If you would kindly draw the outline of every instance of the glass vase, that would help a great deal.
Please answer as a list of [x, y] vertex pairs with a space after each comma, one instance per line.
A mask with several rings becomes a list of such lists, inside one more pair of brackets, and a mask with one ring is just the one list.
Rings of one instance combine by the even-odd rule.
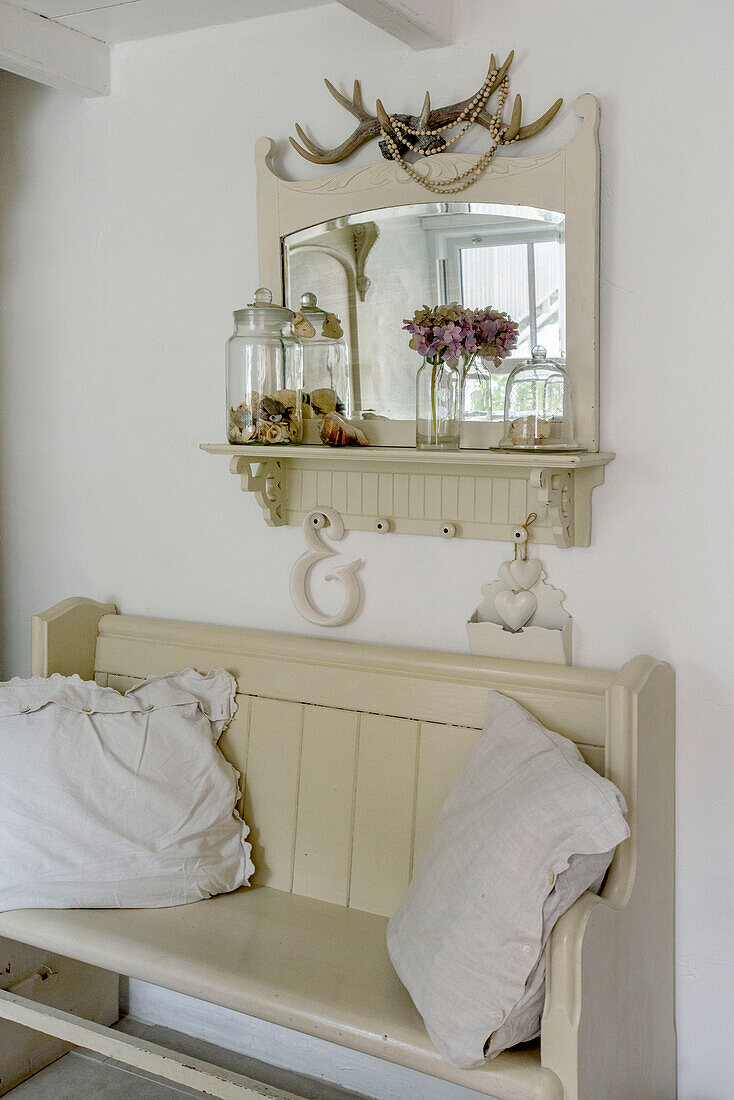
[[459, 368], [461, 375], [461, 404], [463, 421], [492, 421], [492, 379], [490, 371], [484, 359], [475, 353], [462, 357], [459, 363]]
[[461, 419], [461, 373], [458, 366], [452, 366], [442, 361], [426, 358], [416, 376], [416, 447], [420, 449], [443, 450], [458, 450], [460, 443]]

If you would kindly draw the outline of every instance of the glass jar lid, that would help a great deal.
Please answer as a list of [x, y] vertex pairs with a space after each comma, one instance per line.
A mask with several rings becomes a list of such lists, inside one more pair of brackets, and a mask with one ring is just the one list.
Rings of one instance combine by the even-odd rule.
[[253, 303], [248, 304], [246, 308], [236, 310], [233, 315], [236, 324], [245, 324], [254, 329], [279, 328], [286, 323], [291, 322], [296, 314], [288, 308], [274, 303], [272, 293], [268, 288], [260, 287], [255, 291]]
[[327, 317], [327, 312], [320, 307], [317, 302], [317, 296], [312, 292], [306, 292], [301, 295], [299, 309], [302, 314], [310, 320], [315, 328], [318, 324], [322, 324]]
[[319, 306], [317, 300], [317, 296], [312, 292], [304, 292], [300, 298], [299, 311], [310, 323], [316, 331], [317, 337], [322, 337], [328, 341], [337, 341], [343, 338], [343, 331], [340, 320], [336, 314], [330, 313]]

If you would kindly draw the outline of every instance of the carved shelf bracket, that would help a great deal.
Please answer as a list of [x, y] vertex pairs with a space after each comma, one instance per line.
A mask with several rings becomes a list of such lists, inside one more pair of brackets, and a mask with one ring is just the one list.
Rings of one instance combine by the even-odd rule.
[[[233, 456], [230, 466], [231, 472], [240, 476], [242, 492], [254, 492], [257, 501], [263, 511], [266, 523], [273, 527], [286, 525], [284, 485], [285, 475], [283, 464], [276, 460], [266, 460], [255, 463], [248, 461], [246, 456]], [[253, 474], [253, 466], [257, 467]]]
[[532, 470], [530, 477], [530, 484], [537, 489], [539, 507], [547, 509], [549, 523], [555, 543], [560, 548], [566, 548], [574, 545], [573, 532], [574, 500], [572, 478], [569, 471], [540, 467]]
[[372, 248], [379, 237], [379, 229], [375, 222], [368, 223], [358, 224], [353, 227], [353, 242], [356, 271], [356, 287], [361, 301], [365, 301], [366, 295], [372, 282], [365, 274], [366, 261]]

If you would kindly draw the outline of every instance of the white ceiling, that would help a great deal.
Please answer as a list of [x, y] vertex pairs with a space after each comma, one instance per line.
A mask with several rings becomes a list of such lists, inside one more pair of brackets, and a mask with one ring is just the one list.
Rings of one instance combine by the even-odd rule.
[[9, 0], [16, 5], [111, 44], [243, 20], [265, 15], [318, 6], [329, 0]]
[[[249, 18], [321, 6], [331, 0], [0, 0], [0, 69], [87, 98], [111, 94], [110, 61], [111, 48], [118, 43], [206, 27], [244, 21]], [[416, 51], [449, 45], [453, 40], [453, 0], [337, 0], [335, 1]]]

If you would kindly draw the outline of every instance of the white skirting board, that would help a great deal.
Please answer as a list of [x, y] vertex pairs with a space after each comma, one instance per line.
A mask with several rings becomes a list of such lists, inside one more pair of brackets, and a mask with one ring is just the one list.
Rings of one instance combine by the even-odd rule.
[[490, 1100], [488, 1096], [310, 1036], [137, 980], [130, 980], [125, 1007], [130, 1016], [144, 1023], [162, 1025], [231, 1050], [251, 1056], [269, 1064], [299, 1072], [380, 1100], [405, 1100], [409, 1097], [419, 1100]]

